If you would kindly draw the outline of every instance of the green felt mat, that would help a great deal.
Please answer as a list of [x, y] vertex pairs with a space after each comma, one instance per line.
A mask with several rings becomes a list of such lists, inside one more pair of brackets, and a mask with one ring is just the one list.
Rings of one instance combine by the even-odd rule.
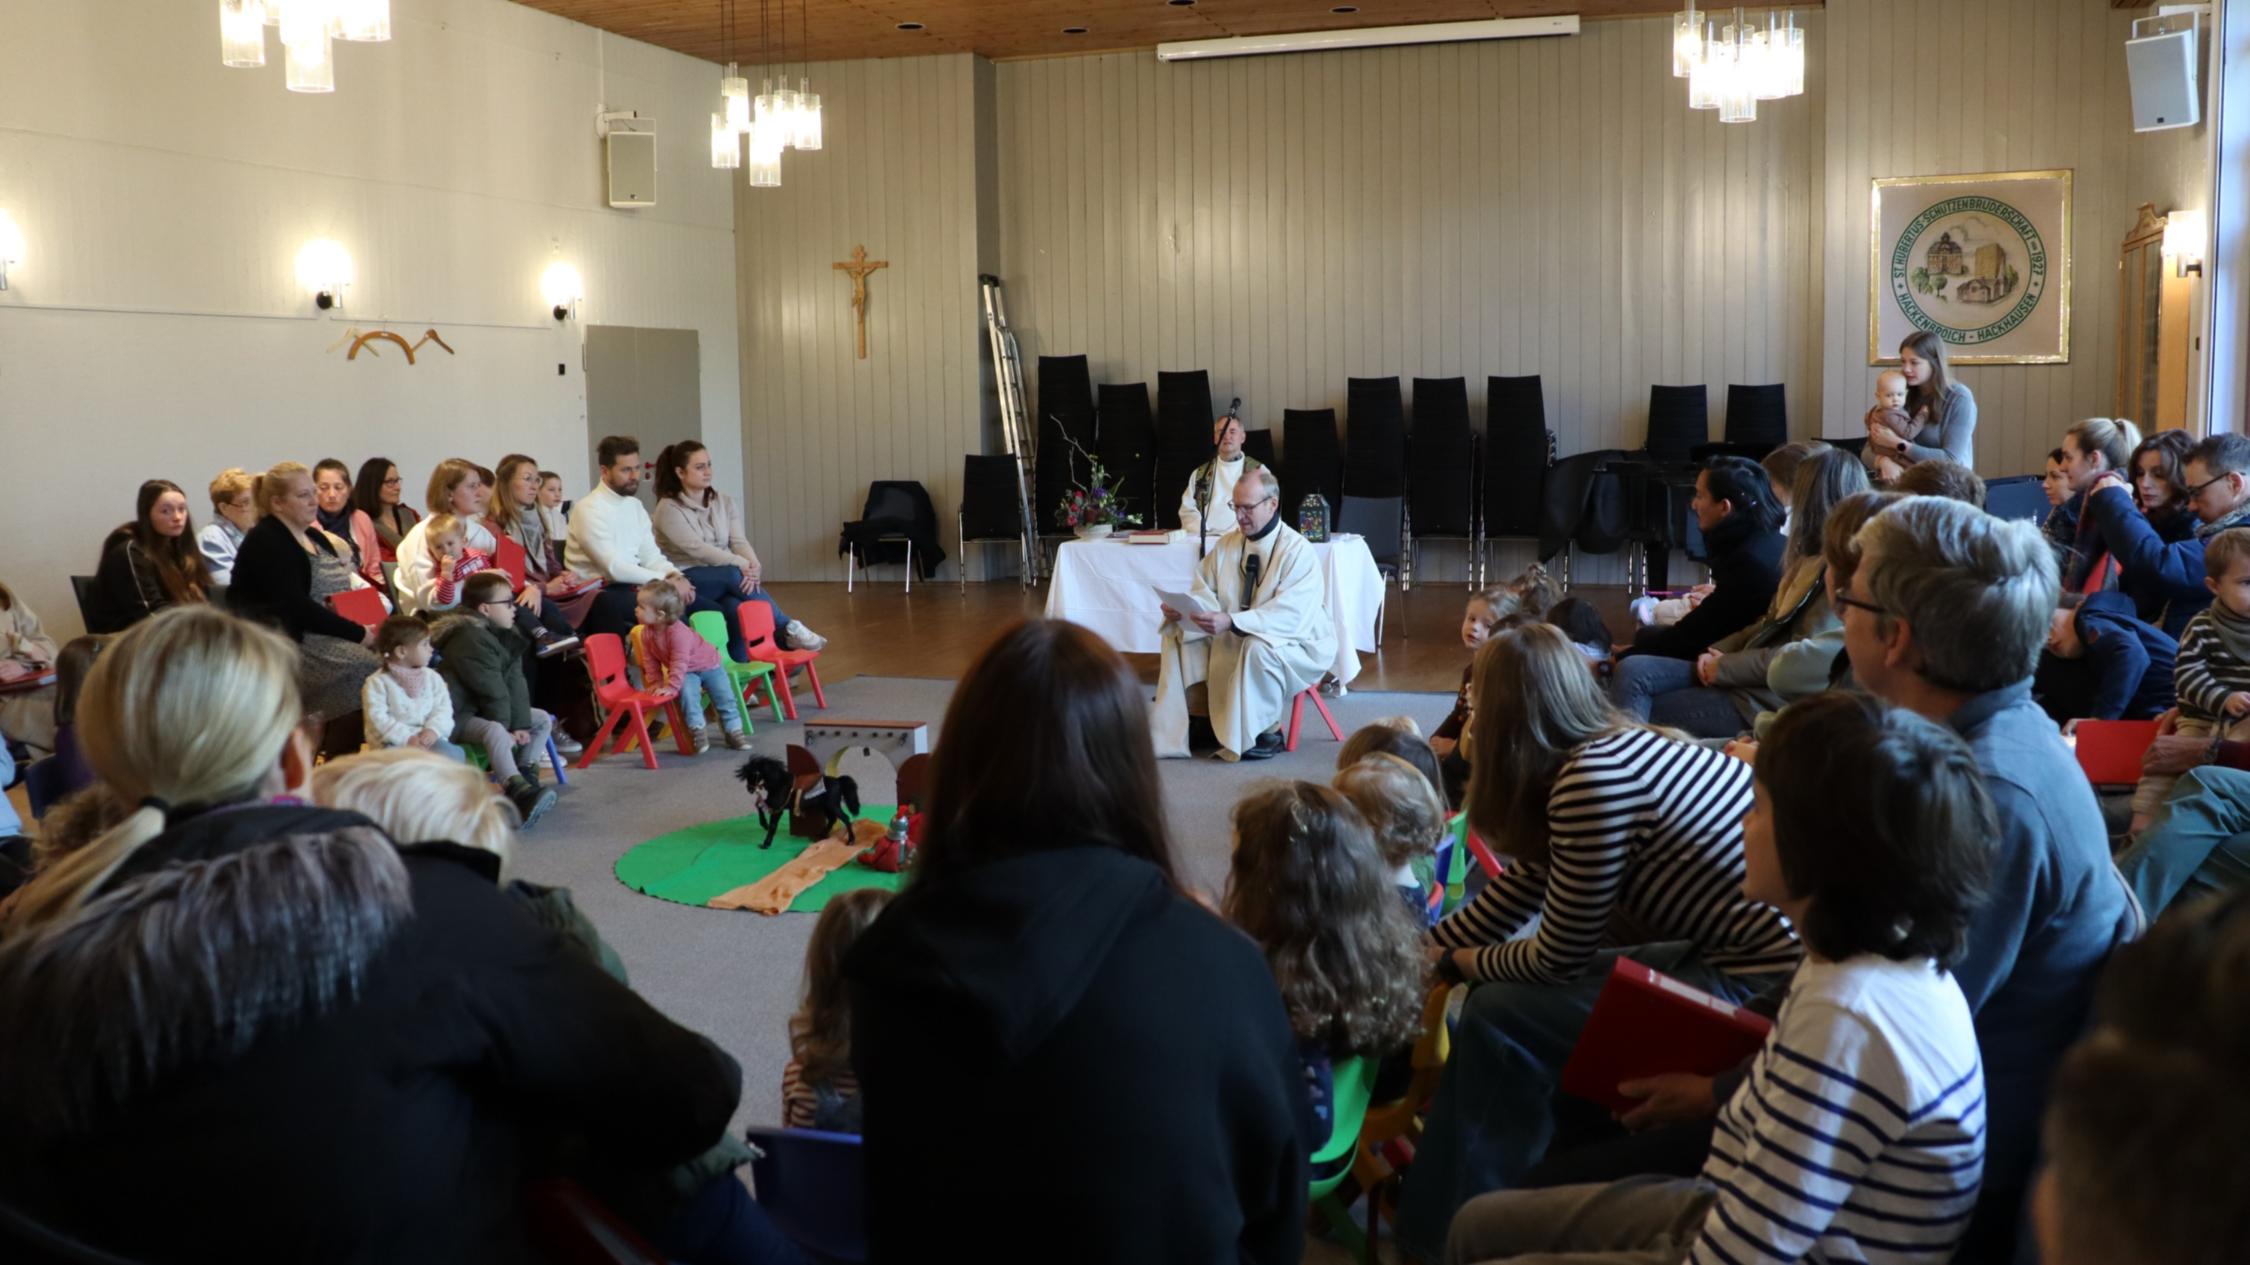
[[[786, 813], [770, 850], [758, 847], [765, 830], [754, 815], [708, 823], [663, 835], [633, 847], [619, 858], [613, 870], [623, 885], [665, 901], [704, 907], [713, 897], [765, 877], [799, 855], [812, 841], [791, 837]], [[798, 896], [790, 912], [817, 912], [834, 896], [863, 886], [898, 890], [901, 875], [877, 871], [855, 862], [840, 868]], [[861, 819], [888, 822], [895, 809], [887, 805], [864, 805]]]

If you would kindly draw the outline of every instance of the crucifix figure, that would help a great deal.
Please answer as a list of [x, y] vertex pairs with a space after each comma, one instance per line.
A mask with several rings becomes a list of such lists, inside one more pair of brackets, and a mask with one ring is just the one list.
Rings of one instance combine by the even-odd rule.
[[867, 298], [866, 281], [871, 271], [889, 267], [888, 260], [868, 261], [864, 245], [855, 245], [850, 261], [832, 263], [832, 267], [851, 276], [853, 283], [852, 305], [857, 325], [857, 359], [867, 359], [867, 340], [865, 319]]

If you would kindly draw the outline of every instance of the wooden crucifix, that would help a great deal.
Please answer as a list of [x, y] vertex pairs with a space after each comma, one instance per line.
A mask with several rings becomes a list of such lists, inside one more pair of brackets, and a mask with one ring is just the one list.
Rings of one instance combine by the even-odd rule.
[[868, 261], [864, 245], [855, 245], [850, 261], [832, 263], [834, 269], [847, 273], [852, 278], [853, 290], [851, 302], [857, 326], [857, 359], [866, 359], [868, 354], [865, 317], [867, 299], [866, 280], [871, 271], [889, 267], [888, 260]]

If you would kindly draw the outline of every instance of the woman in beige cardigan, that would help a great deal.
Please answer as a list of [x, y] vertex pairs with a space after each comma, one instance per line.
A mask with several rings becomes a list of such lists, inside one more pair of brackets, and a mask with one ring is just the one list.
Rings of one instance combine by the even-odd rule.
[[1809, 455], [1798, 468], [1792, 487], [1790, 524], [1781, 582], [1763, 619], [1715, 643], [1695, 662], [1697, 685], [1654, 696], [1642, 720], [1677, 728], [1699, 738], [1732, 738], [1753, 728], [1758, 715], [1827, 688], [1828, 671], [1842, 645], [1842, 624], [1826, 587], [1822, 545], [1824, 528], [1841, 502], [1868, 489], [1863, 466], [1843, 450], [1831, 449]]
[[52, 674], [60, 652], [55, 641], [45, 633], [36, 614], [4, 584], [0, 582], [0, 734], [23, 743], [38, 757], [50, 754], [54, 750], [56, 686], [36, 683]]
[[656, 506], [651, 517], [656, 540], [665, 557], [693, 584], [698, 600], [713, 603], [726, 615], [730, 655], [739, 662], [747, 658], [736, 610], [745, 601], [761, 601], [771, 609], [778, 643], [787, 648], [818, 651], [827, 640], [784, 613], [775, 599], [762, 588], [762, 566], [746, 538], [740, 509], [732, 498], [712, 486], [712, 463], [706, 447], [689, 439], [669, 445], [658, 456], [655, 473]]

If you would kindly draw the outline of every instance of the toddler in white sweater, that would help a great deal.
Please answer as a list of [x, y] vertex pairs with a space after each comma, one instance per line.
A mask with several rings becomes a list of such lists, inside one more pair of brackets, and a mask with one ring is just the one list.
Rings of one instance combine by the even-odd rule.
[[378, 628], [376, 648], [384, 663], [384, 669], [366, 678], [362, 690], [365, 746], [369, 749], [408, 746], [422, 748], [456, 760], [466, 760], [463, 750], [449, 740], [456, 725], [451, 698], [446, 679], [428, 667], [434, 653], [429, 628], [413, 616], [394, 615]]

